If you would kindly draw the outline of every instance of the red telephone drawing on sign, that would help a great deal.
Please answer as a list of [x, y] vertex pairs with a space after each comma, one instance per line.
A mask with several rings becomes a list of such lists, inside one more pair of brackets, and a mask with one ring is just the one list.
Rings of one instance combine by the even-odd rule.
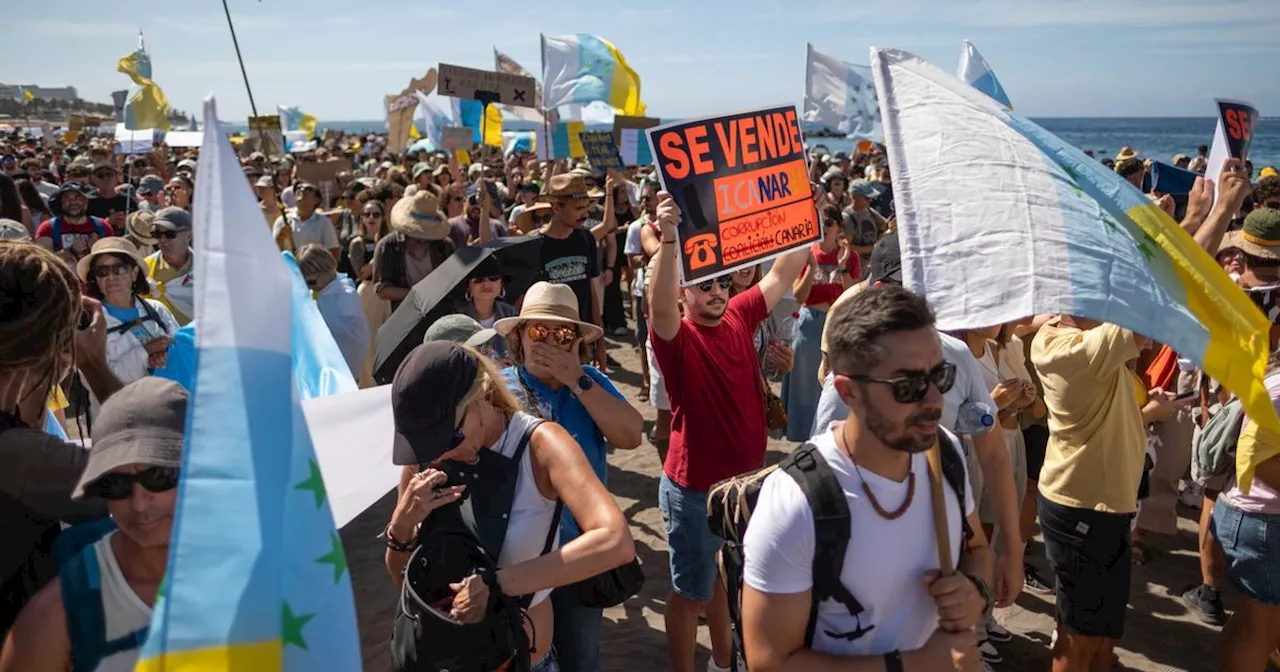
[[684, 242], [684, 254], [689, 260], [690, 270], [694, 270], [716, 263], [715, 251], [717, 244], [715, 234], [708, 233], [695, 235]]

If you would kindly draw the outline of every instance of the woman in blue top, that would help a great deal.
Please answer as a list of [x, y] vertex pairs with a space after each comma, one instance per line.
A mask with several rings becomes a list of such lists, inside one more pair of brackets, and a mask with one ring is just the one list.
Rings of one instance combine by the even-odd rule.
[[[579, 443], [601, 483], [607, 482], [606, 442], [620, 449], [635, 449], [641, 442], [643, 421], [639, 411], [632, 407], [604, 374], [582, 363], [588, 360], [587, 345], [603, 336], [602, 328], [579, 320], [577, 295], [566, 285], [537, 282], [527, 291], [519, 316], [497, 320], [494, 328], [507, 339], [507, 352], [515, 363], [503, 372], [527, 413], [557, 422]], [[600, 648], [602, 632], [602, 610], [582, 606], [571, 587], [553, 591], [552, 596], [555, 618], [554, 643], [563, 671], [601, 671]], [[579, 529], [571, 515], [562, 518], [561, 544], [578, 537]]]

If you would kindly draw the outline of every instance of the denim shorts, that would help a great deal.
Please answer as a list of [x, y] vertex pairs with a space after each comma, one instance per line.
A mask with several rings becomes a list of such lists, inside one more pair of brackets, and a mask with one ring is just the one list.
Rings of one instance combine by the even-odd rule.
[[1228, 561], [1228, 576], [1232, 584], [1249, 598], [1259, 603], [1272, 606], [1280, 606], [1280, 544], [1280, 515], [1244, 512], [1227, 504], [1220, 497], [1214, 507], [1211, 530], [1219, 542]]
[[658, 501], [665, 525], [669, 549], [669, 565], [672, 587], [681, 596], [696, 602], [707, 602], [711, 600], [718, 575], [716, 556], [724, 541], [712, 533], [708, 524], [706, 504], [707, 493], [691, 490], [674, 483], [664, 474], [660, 481]]
[[558, 662], [557, 652], [554, 647], [540, 660], [532, 663], [530, 668], [530, 672], [559, 672], [560, 668]]

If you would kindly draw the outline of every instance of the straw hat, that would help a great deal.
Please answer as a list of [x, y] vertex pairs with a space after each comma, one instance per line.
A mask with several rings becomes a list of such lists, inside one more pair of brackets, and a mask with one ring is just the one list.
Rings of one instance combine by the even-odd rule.
[[450, 229], [449, 224], [439, 214], [437, 197], [429, 191], [424, 190], [402, 198], [393, 206], [390, 215], [390, 225], [393, 231], [402, 232], [410, 236], [430, 240], [443, 240], [448, 236]]
[[528, 288], [519, 316], [500, 319], [495, 322], [494, 329], [505, 337], [522, 323], [535, 320], [543, 322], [556, 322], [577, 325], [584, 343], [592, 342], [603, 336], [603, 330], [598, 326], [579, 320], [578, 297], [568, 285], [538, 282]]
[[154, 221], [155, 213], [148, 211], [137, 211], [129, 214], [126, 220], [126, 233], [145, 245], [154, 246], [159, 242], [155, 237]]
[[553, 207], [545, 202], [537, 202], [523, 209], [521, 213], [514, 218], [513, 223], [516, 230], [525, 233], [531, 231], [536, 228], [532, 219], [534, 213], [542, 211], [550, 211]]
[[131, 258], [139, 268], [144, 265], [144, 259], [133, 244], [126, 239], [117, 236], [100, 239], [94, 243], [89, 253], [77, 263], [77, 273], [81, 280], [87, 283], [89, 282], [89, 274], [95, 257], [107, 254], [121, 254]]
[[1122, 147], [1115, 157], [1115, 161], [1119, 162], [1129, 158], [1137, 158], [1137, 154], [1133, 148], [1127, 145]]
[[549, 201], [551, 200], [562, 201], [585, 200], [589, 198], [588, 189], [584, 177], [579, 174], [569, 173], [554, 176], [545, 183], [539, 200]]

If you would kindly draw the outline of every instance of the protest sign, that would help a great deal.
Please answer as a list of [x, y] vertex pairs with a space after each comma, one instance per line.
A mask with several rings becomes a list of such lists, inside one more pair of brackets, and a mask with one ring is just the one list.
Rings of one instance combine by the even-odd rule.
[[686, 285], [730, 272], [739, 267], [759, 263], [822, 238], [795, 107], [783, 106], [668, 124], [647, 130], [650, 148], [658, 166], [661, 185], [672, 195], [683, 214], [678, 233], [682, 283]]
[[467, 150], [471, 149], [474, 139], [474, 130], [469, 127], [447, 127], [442, 129], [441, 141], [445, 149], [450, 150]]
[[144, 154], [152, 151], [154, 144], [155, 129], [128, 130], [122, 122], [115, 125], [113, 150], [115, 154], [125, 155], [134, 154]]
[[538, 102], [535, 96], [536, 81], [531, 77], [517, 75], [508, 73], [474, 69], [441, 63], [439, 67], [438, 91], [441, 95], [492, 103], [530, 107], [536, 107]]
[[1223, 162], [1229, 158], [1236, 158], [1244, 161], [1247, 157], [1259, 115], [1257, 109], [1250, 104], [1233, 100], [1217, 99], [1218, 121], [1205, 172], [1205, 178], [1215, 181], [1215, 197]]
[[612, 133], [608, 132], [585, 132], [580, 135], [582, 145], [587, 158], [593, 168], [601, 173], [611, 170], [624, 170], [625, 166], [620, 155]]
[[318, 185], [325, 182], [335, 181], [337, 175], [341, 172], [352, 170], [352, 163], [350, 159], [345, 157], [339, 157], [320, 162], [312, 162], [304, 161], [297, 164], [296, 171], [298, 180]]
[[613, 133], [622, 161], [628, 165], [648, 165], [653, 163], [653, 158], [643, 131], [658, 126], [661, 122], [657, 118], [624, 116], [615, 116]]
[[63, 143], [69, 143], [75, 140], [84, 126], [84, 116], [77, 114], [70, 114], [68, 117], [68, 127], [62, 138]]
[[165, 134], [164, 143], [170, 147], [198, 147], [202, 144], [203, 138], [203, 133], [199, 131], [170, 131]]
[[255, 116], [248, 119], [249, 136], [258, 140], [258, 150], [269, 156], [280, 156], [284, 154], [285, 145], [279, 115]]

